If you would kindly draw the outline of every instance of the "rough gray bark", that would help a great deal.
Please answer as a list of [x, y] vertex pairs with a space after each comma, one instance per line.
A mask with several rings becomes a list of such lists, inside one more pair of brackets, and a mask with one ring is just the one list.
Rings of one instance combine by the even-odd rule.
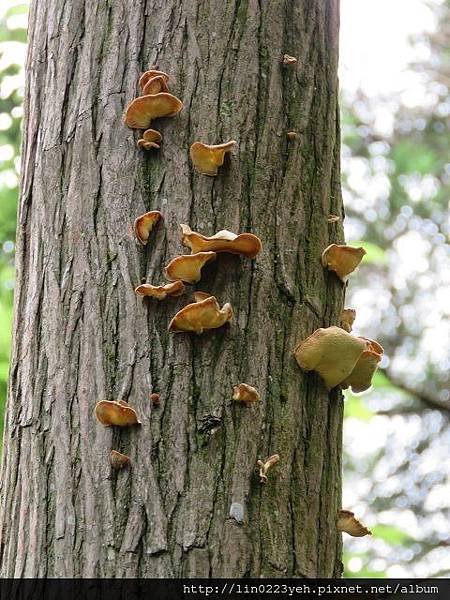
[[[336, 391], [328, 393], [318, 376], [302, 372], [293, 361], [292, 348], [319, 326], [337, 324], [343, 298], [342, 283], [320, 266], [320, 253], [329, 243], [342, 241], [342, 224], [327, 224], [328, 214], [343, 214], [339, 183], [339, 131], [337, 99], [338, 0], [209, 0], [108, 0], [34, 0], [31, 10], [25, 110], [22, 189], [19, 212], [14, 336], [1, 489], [1, 575], [18, 577], [201, 576], [336, 576], [340, 574], [340, 537], [334, 527], [340, 501], [342, 396]], [[181, 250], [179, 222], [208, 235], [222, 229], [257, 233], [265, 246], [255, 261], [224, 255], [205, 269], [199, 288], [234, 306], [235, 319], [230, 327], [200, 336], [167, 334], [168, 322], [188, 297], [146, 304], [132, 291], [143, 277], [155, 284], [163, 282], [162, 267]], [[181, 115], [154, 123], [164, 136], [162, 150], [148, 154], [136, 149], [137, 135], [122, 124], [123, 107], [136, 96], [139, 73], [154, 63], [171, 75], [171, 90], [185, 102]], [[194, 174], [187, 150], [196, 139], [217, 144], [234, 137], [240, 146], [215, 179]], [[142, 427], [119, 432], [100, 426], [92, 414], [97, 399], [127, 399], [141, 417]], [[149, 209], [161, 209], [165, 220], [145, 250], [137, 246], [130, 226], [135, 218]], [[247, 410], [232, 404], [231, 387], [240, 381], [255, 385], [262, 395], [261, 405]], [[255, 461], [277, 451], [282, 459], [264, 487], [259, 485]], [[133, 468], [115, 474], [108, 464], [112, 448], [130, 455]], [[299, 58], [297, 67], [282, 68], [279, 61], [285, 52]], [[152, 408], [149, 392], [160, 391], [163, 406]], [[243, 507], [243, 523], [236, 521], [240, 508], [230, 516], [232, 502]], [[286, 138], [289, 129], [300, 133], [294, 142]]]

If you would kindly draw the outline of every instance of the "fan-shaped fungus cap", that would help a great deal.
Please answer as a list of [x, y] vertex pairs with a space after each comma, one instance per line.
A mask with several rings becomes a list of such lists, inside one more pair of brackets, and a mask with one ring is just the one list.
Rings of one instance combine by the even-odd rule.
[[221, 309], [214, 295], [207, 298], [193, 303], [186, 306], [175, 315], [169, 325], [169, 331], [174, 332], [194, 332], [198, 334], [202, 334], [204, 330], [219, 328], [227, 322], [231, 320], [233, 316], [233, 311], [231, 305], [227, 302]]
[[372, 535], [371, 531], [364, 526], [361, 522], [356, 519], [353, 512], [346, 510], [342, 510], [338, 512], [337, 525], [337, 529], [341, 531], [345, 532], [354, 537], [363, 537], [367, 535]]
[[229, 141], [229, 142], [217, 145], [208, 145], [201, 142], [196, 142], [191, 145], [190, 150], [190, 156], [196, 170], [201, 174], [211, 176], [216, 176], [218, 172], [218, 168], [223, 165], [225, 153], [230, 152], [237, 142], [233, 140]]
[[308, 371], [313, 370], [317, 371], [324, 381], [329, 389], [334, 387], [346, 379], [351, 373], [361, 355], [367, 346], [366, 341], [351, 335], [339, 327], [333, 326], [326, 328], [320, 328], [297, 346], [294, 351], [295, 358], [300, 367]]
[[356, 317], [356, 311], [353, 309], [345, 309], [341, 311], [340, 320], [340, 327], [349, 333], [352, 331], [352, 326]]
[[355, 366], [349, 376], [341, 383], [341, 387], [344, 389], [351, 387], [354, 393], [359, 393], [368, 389], [372, 384], [372, 378], [378, 367], [378, 365], [382, 358], [384, 351], [381, 345], [374, 341], [359, 337], [359, 339], [364, 341], [367, 346], [359, 358]]
[[138, 129], [149, 129], [152, 120], [157, 118], [174, 116], [181, 111], [183, 105], [181, 101], [170, 93], [159, 93], [158, 94], [141, 96], [133, 100], [128, 106], [125, 112], [124, 120], [126, 125], [131, 128]]
[[108, 426], [114, 425], [119, 427], [140, 424], [140, 422], [134, 409], [129, 406], [125, 401], [108, 401], [104, 400], [98, 402], [95, 408], [95, 413], [97, 418], [103, 425]]
[[159, 145], [162, 140], [162, 135], [157, 131], [153, 129], [147, 129], [144, 133], [142, 138], [137, 141], [137, 146], [142, 149], [149, 150], [154, 148], [159, 149], [161, 145]]
[[142, 74], [139, 80], [139, 85], [144, 94], [146, 87], [152, 79], [154, 79], [158, 77], [162, 78], [167, 86], [169, 80], [169, 76], [165, 72], [158, 70], [150, 69]]
[[294, 140], [297, 136], [298, 138], [298, 133], [294, 131], [289, 131], [287, 134], [287, 136], [289, 140]]
[[216, 259], [216, 252], [199, 252], [194, 254], [178, 256], [171, 261], [164, 270], [166, 278], [170, 281], [182, 280], [187, 283], [195, 283], [199, 281], [201, 277], [201, 270], [204, 265]]
[[163, 286], [155, 286], [148, 284], [143, 284], [139, 286], [135, 289], [135, 294], [142, 296], [150, 297], [160, 301], [166, 299], [167, 296], [176, 297], [181, 296], [185, 291], [185, 286], [181, 280], [178, 280], [167, 284]]
[[287, 54], [285, 54], [283, 55], [283, 59], [282, 61], [283, 65], [288, 66], [296, 64], [298, 62], [296, 57], [291, 56]]
[[142, 245], [146, 245], [148, 242], [149, 236], [153, 228], [158, 222], [162, 218], [162, 214], [158, 211], [150, 211], [138, 217], [134, 222], [134, 229], [136, 237]]
[[267, 473], [271, 467], [278, 463], [280, 458], [278, 454], [270, 455], [265, 461], [258, 460], [257, 465], [261, 468], [259, 469], [260, 483], [262, 484], [266, 484], [268, 480]]
[[119, 451], [112, 450], [110, 456], [110, 463], [112, 467], [116, 470], [120, 470], [130, 464], [130, 458], [127, 456], [118, 452]]
[[255, 258], [262, 248], [262, 244], [258, 237], [250, 233], [245, 233], [238, 235], [225, 230], [220, 231], [212, 236], [208, 237], [192, 231], [188, 225], [181, 224], [182, 236], [182, 241], [183, 245], [190, 248], [193, 253], [203, 251], [226, 252], [245, 256], [252, 259]]
[[167, 83], [168, 77], [165, 73], [159, 72], [160, 74], [154, 76], [149, 79], [148, 80], [142, 89], [142, 95], [154, 95], [163, 92], [170, 92]]
[[336, 273], [339, 278], [344, 282], [347, 280], [349, 274], [354, 271], [361, 261], [366, 252], [362, 247], [357, 248], [341, 245], [332, 244], [323, 251], [321, 259], [323, 266]]
[[253, 387], [245, 383], [242, 383], [233, 387], [233, 400], [241, 402], [245, 404], [249, 404], [260, 401], [260, 395], [257, 390]]

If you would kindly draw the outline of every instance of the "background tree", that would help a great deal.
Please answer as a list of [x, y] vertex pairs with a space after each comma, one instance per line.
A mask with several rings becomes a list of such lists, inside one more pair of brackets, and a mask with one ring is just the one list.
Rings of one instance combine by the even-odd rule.
[[[336, 390], [329, 395], [318, 377], [302, 373], [292, 360], [291, 347], [318, 327], [337, 322], [343, 299], [342, 284], [320, 267], [320, 253], [328, 243], [342, 241], [341, 224], [328, 225], [328, 214], [341, 214], [337, 101], [338, 14], [336, 0], [257, 3], [133, 3], [132, 7], [116, 1], [105, 4], [59, 1], [32, 3], [26, 76], [24, 138], [16, 256], [17, 272], [14, 333], [2, 473], [0, 562], [3, 576], [337, 576], [340, 572], [340, 538], [335, 529], [335, 514], [340, 505], [340, 476], [342, 397]], [[207, 271], [200, 287], [233, 304], [236, 316], [231, 328], [198, 337], [167, 334], [169, 319], [187, 299], [155, 305], [142, 303], [132, 291], [144, 276], [158, 284], [164, 264], [181, 250], [178, 225], [184, 222], [207, 234], [220, 229], [251, 230], [262, 238], [264, 250], [254, 263], [223, 255]], [[160, 152], [145, 156], [135, 148], [136, 135], [122, 125], [122, 109], [137, 93], [138, 74], [153, 63], [171, 74], [173, 90], [186, 104], [181, 116], [160, 125], [165, 142]], [[216, 180], [193, 174], [187, 149], [195, 139], [217, 142], [237, 138], [240, 149]], [[118, 433], [102, 427], [92, 418], [95, 402], [102, 398], [125, 398], [139, 411], [142, 428]], [[135, 217], [151, 208], [160, 208], [166, 218], [147, 252], [136, 246], [130, 227]], [[250, 411], [235, 407], [230, 399], [232, 386], [240, 381], [256, 384], [262, 394], [261, 406]], [[282, 461], [268, 486], [261, 488], [255, 475], [255, 460], [277, 451]], [[109, 454], [112, 447], [131, 455], [132, 468], [115, 475], [109, 467]], [[282, 68], [280, 62], [284, 51], [300, 58], [297, 68]], [[154, 410], [148, 398], [150, 391], [160, 391], [164, 404]], [[294, 143], [288, 142], [286, 132], [294, 128], [300, 135]]]

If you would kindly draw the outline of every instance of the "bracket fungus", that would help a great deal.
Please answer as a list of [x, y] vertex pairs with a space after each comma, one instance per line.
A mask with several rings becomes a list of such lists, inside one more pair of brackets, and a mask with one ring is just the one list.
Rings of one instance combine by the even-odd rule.
[[203, 235], [192, 231], [188, 225], [181, 224], [182, 238], [183, 245], [190, 248], [193, 253], [204, 251], [213, 251], [217, 253], [223, 252], [245, 256], [253, 260], [263, 247], [259, 238], [253, 234], [249, 233], [245, 233], [238, 235], [226, 230], [220, 231], [214, 235], [209, 237]]
[[199, 252], [191, 255], [181, 255], [171, 260], [164, 270], [166, 278], [170, 281], [180, 280], [184, 282], [193, 284], [199, 281], [201, 277], [201, 270], [204, 265], [216, 259], [216, 252]]
[[[144, 72], [141, 76], [139, 80], [139, 85], [144, 95], [152, 93], [145, 90], [152, 89], [156, 89], [153, 87], [149, 87], [150, 81], [159, 78], [158, 81], [159, 83], [162, 79], [167, 89], [159, 91], [168, 91], [168, 86], [169, 76], [165, 72], [155, 69], [151, 69]], [[158, 93], [157, 91], [153, 93]]]
[[360, 521], [356, 519], [353, 512], [346, 510], [340, 510], [338, 514], [337, 521], [337, 529], [340, 531], [345, 532], [354, 537], [363, 537], [367, 535], [372, 535], [371, 531], [364, 526]]
[[356, 311], [353, 309], [345, 309], [341, 311], [340, 318], [340, 327], [349, 333], [352, 331], [352, 327], [356, 316]]
[[212, 296], [210, 293], [201, 291], [195, 291], [193, 294], [194, 303], [195, 302], [200, 302]]
[[346, 282], [349, 274], [354, 271], [359, 264], [366, 253], [363, 247], [356, 248], [344, 245], [331, 244], [323, 251], [321, 259], [322, 265], [330, 270], [335, 272], [342, 282]]
[[268, 480], [267, 474], [270, 468], [279, 462], [280, 458], [278, 454], [274, 454], [269, 457], [264, 461], [258, 460], [256, 464], [260, 467], [259, 471], [260, 483], [262, 484], [266, 484]]
[[160, 147], [160, 143], [162, 140], [162, 135], [157, 131], [153, 129], [147, 129], [144, 133], [142, 138], [137, 141], [137, 146], [142, 149], [149, 150], [154, 149], [152, 148], [159, 149]]
[[106, 426], [110, 426], [112, 425], [121, 427], [134, 425], [137, 424], [141, 424], [134, 409], [129, 406], [127, 402], [123, 400], [115, 401], [102, 400], [96, 404], [95, 411], [96, 416], [100, 423]]
[[201, 335], [206, 329], [215, 329], [220, 327], [231, 320], [233, 316], [232, 306], [228, 303], [225, 303], [221, 310], [217, 300], [214, 296], [210, 296], [205, 299], [189, 304], [183, 308], [174, 316], [169, 325], [169, 331], [174, 332], [194, 332]]
[[150, 395], [150, 399], [153, 405], [155, 406], [159, 406], [161, 402], [160, 395], [159, 393], [151, 393]]
[[171, 94], [166, 92], [156, 93], [158, 94], [140, 96], [132, 101], [128, 106], [125, 112], [124, 121], [127, 126], [133, 129], [149, 129], [152, 120], [163, 117], [172, 117], [179, 113], [183, 107], [182, 102], [177, 98]]
[[163, 286], [155, 286], [148, 284], [143, 284], [136, 287], [135, 292], [138, 295], [145, 297], [155, 298], [157, 300], [161, 301], [165, 299], [169, 296], [172, 297], [176, 297], [180, 296], [184, 293], [186, 289], [184, 283], [180, 280], [179, 280], [166, 284]]
[[245, 383], [241, 383], [241, 384], [234, 386], [232, 399], [235, 401], [242, 402], [247, 405], [260, 401], [260, 395], [257, 390], [253, 387]]
[[218, 168], [223, 165], [224, 161], [225, 153], [230, 152], [233, 147], [237, 145], [237, 141], [231, 140], [229, 142], [217, 145], [208, 145], [201, 142], [194, 142], [190, 148], [190, 156], [196, 170], [201, 174], [209, 176], [216, 176], [218, 172]]
[[297, 138], [298, 137], [298, 133], [294, 131], [290, 131], [286, 133], [289, 140], [293, 140]]
[[159, 221], [162, 217], [162, 214], [158, 211], [150, 211], [138, 217], [134, 222], [134, 230], [137, 240], [143, 245], [147, 245], [150, 234], [153, 228]]
[[116, 470], [120, 470], [129, 465], [131, 461], [129, 457], [117, 451], [113, 450], [112, 449], [110, 456], [110, 463], [112, 467]]
[[363, 340], [366, 344], [366, 348], [362, 353], [349, 376], [341, 383], [341, 387], [344, 389], [351, 387], [353, 393], [359, 393], [368, 389], [372, 384], [372, 378], [378, 367], [378, 365], [382, 358], [384, 351], [383, 347], [375, 341], [360, 337], [358, 339]]
[[371, 379], [381, 358], [383, 351], [382, 347], [376, 342], [362, 337], [355, 337], [340, 327], [333, 326], [331, 327], [318, 329], [294, 349], [295, 358], [300, 367], [308, 371], [313, 370], [317, 371], [330, 390], [340, 383], [343, 388], [351, 387], [355, 393], [366, 390], [371, 384]]
[[294, 349], [295, 358], [300, 367], [308, 371], [313, 370], [317, 371], [330, 390], [349, 376], [366, 347], [365, 341], [351, 335], [339, 327], [333, 326], [331, 327], [318, 329]]
[[297, 62], [298, 62], [296, 57], [286, 54], [283, 55], [282, 64], [285, 66], [289, 66], [297, 64]]

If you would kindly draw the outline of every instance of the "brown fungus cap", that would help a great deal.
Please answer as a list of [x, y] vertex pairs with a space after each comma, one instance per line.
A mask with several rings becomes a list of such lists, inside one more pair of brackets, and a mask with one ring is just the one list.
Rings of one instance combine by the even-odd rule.
[[162, 135], [157, 131], [153, 129], [147, 129], [144, 133], [142, 138], [137, 141], [137, 146], [142, 149], [148, 150], [155, 149], [160, 149], [160, 144], [162, 140]]
[[218, 172], [218, 168], [223, 165], [225, 154], [226, 153], [231, 151], [233, 147], [237, 145], [237, 141], [231, 140], [229, 142], [217, 145], [208, 145], [201, 142], [196, 142], [191, 145], [190, 150], [190, 156], [196, 170], [201, 174], [209, 176], [216, 176]]
[[150, 396], [150, 400], [152, 401], [153, 405], [157, 406], [160, 405], [161, 401], [160, 394], [158, 393], [151, 393]]
[[169, 325], [169, 331], [174, 332], [194, 332], [198, 334], [202, 334], [204, 330], [218, 328], [231, 320], [233, 316], [233, 311], [231, 305], [227, 302], [221, 309], [214, 295], [207, 298], [193, 303], [186, 306], [175, 315]]
[[297, 62], [298, 62], [296, 57], [286, 54], [283, 55], [282, 64], [285, 66], [289, 66], [297, 64]]
[[129, 465], [131, 461], [129, 457], [117, 451], [113, 450], [112, 449], [110, 456], [110, 463], [112, 467], [116, 470], [120, 470]]
[[166, 74], [161, 72], [161, 74], [155, 76], [150, 78], [147, 82], [142, 89], [142, 95], [154, 95], [162, 92], [169, 93], [169, 88], [167, 84], [168, 78]]
[[241, 383], [238, 385], [234, 386], [232, 399], [235, 401], [242, 402], [246, 404], [249, 404], [260, 401], [260, 395], [258, 391], [253, 387], [245, 383]]
[[267, 474], [271, 467], [275, 465], [279, 462], [280, 458], [278, 454], [270, 455], [265, 461], [257, 460], [257, 464], [259, 467], [260, 484], [267, 484], [268, 480]]
[[384, 353], [382, 346], [375, 341], [360, 337], [359, 339], [365, 341], [368, 347], [363, 351], [356, 364], [349, 376], [341, 383], [341, 387], [344, 389], [351, 387], [353, 393], [360, 393], [368, 389], [372, 384], [372, 378], [376, 371]]
[[308, 371], [313, 370], [317, 371], [324, 381], [329, 389], [331, 389], [345, 380], [352, 372], [361, 355], [367, 347], [367, 342], [363, 339], [352, 336], [340, 327], [333, 326], [331, 327], [318, 329], [294, 349], [295, 358], [300, 367]]
[[158, 70], [154, 69], [150, 69], [142, 74], [139, 80], [139, 85], [143, 93], [149, 82], [157, 77], [161, 77], [165, 82], [167, 86], [169, 80], [169, 76], [165, 72]]
[[337, 530], [345, 532], [354, 537], [363, 537], [367, 535], [372, 535], [370, 530], [365, 527], [361, 522], [356, 519], [353, 512], [346, 510], [342, 510], [338, 512], [337, 523]]
[[359, 264], [366, 253], [366, 252], [362, 247], [356, 248], [344, 245], [332, 244], [326, 248], [322, 254], [321, 260], [323, 266], [336, 273], [339, 278], [344, 282], [347, 280], [349, 274], [354, 271]]
[[195, 283], [199, 281], [201, 277], [201, 270], [206, 263], [216, 260], [216, 252], [199, 252], [191, 255], [182, 255], [175, 258], [166, 266], [164, 271], [166, 278], [170, 281], [180, 280], [187, 283]]
[[340, 327], [349, 333], [352, 331], [352, 327], [356, 316], [356, 311], [353, 309], [342, 309], [340, 316]]
[[211, 294], [207, 292], [199, 291], [195, 291], [192, 296], [193, 296], [194, 303], [195, 302], [200, 302], [208, 298], [212, 297], [212, 294]]
[[138, 217], [134, 222], [134, 230], [137, 240], [143, 245], [147, 245], [150, 234], [153, 228], [159, 221], [162, 217], [162, 214], [158, 211], [150, 211]]
[[185, 291], [185, 286], [181, 280], [179, 280], [166, 284], [163, 286], [155, 286], [148, 284], [143, 284], [135, 288], [135, 294], [146, 297], [154, 298], [157, 300], [161, 301], [167, 298], [168, 296], [173, 297], [177, 297], [182, 295]]
[[128, 405], [125, 401], [108, 401], [104, 400], [98, 402], [95, 408], [95, 414], [100, 423], [106, 426], [110, 426], [112, 425], [121, 427], [141, 424], [137, 417], [135, 410]]
[[127, 126], [134, 129], [149, 129], [152, 120], [157, 118], [174, 116], [181, 111], [183, 105], [181, 101], [170, 93], [159, 93], [158, 94], [141, 96], [132, 101], [128, 106], [125, 112], [124, 121]]
[[190, 248], [192, 252], [209, 251], [213, 251], [219, 253], [223, 252], [245, 256], [252, 259], [255, 258], [262, 248], [262, 244], [258, 237], [250, 233], [245, 233], [238, 235], [225, 230], [220, 231], [214, 235], [209, 237], [203, 235], [192, 231], [188, 225], [181, 224], [182, 238], [183, 245]]

